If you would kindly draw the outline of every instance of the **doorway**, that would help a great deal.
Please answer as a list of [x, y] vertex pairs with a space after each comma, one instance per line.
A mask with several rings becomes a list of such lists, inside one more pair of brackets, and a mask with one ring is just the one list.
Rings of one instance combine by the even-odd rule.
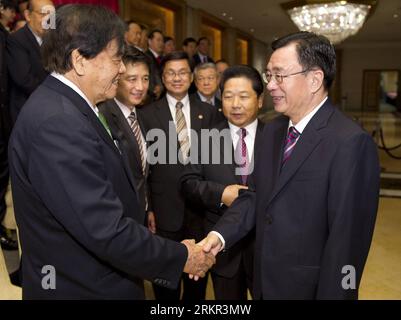
[[364, 111], [373, 112], [381, 112], [383, 113], [388, 112], [401, 111], [400, 78], [400, 70], [365, 70], [363, 78], [363, 91], [362, 106]]

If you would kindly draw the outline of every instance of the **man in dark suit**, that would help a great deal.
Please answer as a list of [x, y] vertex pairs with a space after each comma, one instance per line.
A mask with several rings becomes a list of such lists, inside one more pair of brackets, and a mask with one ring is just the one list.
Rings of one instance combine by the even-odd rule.
[[203, 254], [193, 241], [175, 242], [153, 235], [143, 224], [145, 213], [140, 209], [135, 188], [136, 182], [129, 167], [121, 156], [118, 147], [122, 142], [112, 135], [103, 116], [98, 111], [96, 104], [115, 96], [119, 77], [126, 71], [121, 59], [124, 46], [124, 23], [116, 14], [102, 6], [84, 5], [66, 5], [58, 8], [56, 28], [48, 30], [43, 41], [43, 53], [44, 65], [51, 74], [35, 91], [24, 106], [14, 127], [9, 147], [10, 165], [15, 211], [22, 247], [23, 297], [27, 299], [144, 299], [143, 279], [148, 279], [166, 287], [173, 288], [177, 286], [182, 273], [192, 270], [202, 276], [214, 260]]
[[[7, 155], [7, 151], [8, 139], [11, 128], [11, 123], [8, 108], [8, 78], [6, 58], [6, 42], [9, 34], [6, 28], [0, 22], [0, 244], [3, 249], [12, 250], [18, 250], [18, 243], [14, 240], [12, 238], [9, 231], [1, 225], [6, 213], [6, 206], [5, 197], [7, 190], [9, 181], [9, 177]], [[0, 9], [14, 10], [14, 4], [8, 1], [4, 3], [0, 1]]]
[[125, 151], [122, 153], [125, 157], [137, 183], [136, 188], [139, 198], [139, 203], [142, 211], [147, 213], [147, 219], [146, 223], [151, 231], [155, 234], [155, 227], [154, 216], [150, 206], [148, 193], [147, 178], [149, 171], [149, 166], [146, 160], [146, 141], [142, 130], [140, 113], [138, 109], [145, 98], [149, 87], [149, 80], [150, 76], [148, 60], [144, 54], [132, 47], [127, 47], [123, 56], [123, 60], [126, 70], [124, 74], [120, 77], [116, 97], [101, 103], [98, 107], [100, 111], [105, 117], [113, 136], [118, 137], [122, 143], [118, 146]]
[[51, 0], [29, 0], [28, 9], [24, 12], [27, 23], [23, 28], [12, 34], [8, 37], [7, 44], [7, 63], [10, 80], [10, 111], [12, 122], [15, 122], [22, 107], [30, 95], [42, 82], [48, 74], [43, 67], [40, 52], [40, 47], [43, 35], [46, 31], [43, 27], [50, 24], [46, 22], [49, 17], [48, 13], [55, 9]]
[[[192, 208], [188, 208], [179, 189], [179, 179], [184, 167], [183, 163], [187, 162], [190, 156], [189, 149], [193, 155], [196, 147], [194, 140], [200, 133], [201, 128], [209, 128], [214, 124], [216, 111], [212, 106], [189, 98], [187, 91], [192, 80], [192, 76], [186, 52], [172, 52], [164, 58], [162, 64], [162, 79], [167, 91], [166, 96], [160, 100], [144, 107], [141, 111], [142, 121], [148, 137], [161, 132], [163, 137], [153, 142], [148, 140], [150, 144], [148, 148], [148, 159], [151, 163], [149, 181], [151, 193], [151, 201], [156, 221], [156, 234], [168, 239], [179, 241], [186, 238], [201, 239], [204, 233], [202, 219]], [[183, 299], [199, 300], [205, 298], [206, 281], [195, 283], [184, 276], [184, 292]], [[176, 290], [167, 290], [159, 286], [154, 286], [156, 299], [178, 300], [180, 296], [180, 287]], [[155, 150], [155, 146], [160, 146], [160, 150]]]
[[148, 48], [145, 52], [148, 56], [150, 60], [150, 71], [151, 75], [150, 90], [152, 94], [152, 101], [158, 100], [163, 92], [163, 87], [161, 77], [161, 65], [164, 46], [164, 37], [162, 32], [157, 29], [153, 29], [148, 35]]
[[216, 97], [220, 79], [216, 69], [216, 65], [213, 63], [204, 63], [196, 66], [194, 72], [194, 81], [197, 91], [193, 95], [198, 99], [203, 102], [210, 104], [216, 107], [221, 116], [221, 120], [225, 120], [222, 111], [222, 107], [221, 100]]
[[197, 46], [197, 53], [193, 56], [194, 64], [195, 66], [202, 63], [207, 63], [209, 62], [214, 63], [214, 61], [209, 55], [209, 51], [210, 43], [208, 38], [206, 37], [202, 37], [198, 39]]
[[[237, 171], [244, 161], [240, 158], [235, 161], [229, 161], [225, 159], [225, 155], [237, 154], [238, 150], [242, 150], [243, 143], [245, 143], [246, 153], [251, 162], [258, 161], [258, 154], [263, 124], [257, 118], [257, 114], [263, 103], [263, 81], [257, 70], [248, 66], [235, 66], [228, 69], [224, 74], [221, 85], [223, 89], [223, 112], [227, 119], [216, 126], [221, 135], [226, 131], [229, 142], [229, 148], [228, 152], [224, 149], [225, 144], [221, 144], [219, 139], [213, 142], [218, 142], [215, 149], [213, 146], [209, 152], [209, 162], [200, 161], [196, 164], [188, 164], [181, 178], [182, 192], [187, 199], [195, 204], [200, 205], [205, 211], [205, 226], [206, 232], [212, 231], [214, 226], [227, 209], [238, 196], [239, 190], [246, 188], [248, 172], [244, 175], [240, 175]], [[211, 272], [214, 287], [215, 299], [220, 300], [246, 300], [248, 287], [252, 293], [254, 232], [252, 232], [234, 246], [217, 256], [216, 263]], [[213, 163], [214, 152], [221, 154], [219, 163]], [[248, 96], [246, 102], [240, 102], [240, 96]]]
[[261, 151], [247, 191], [240, 195], [219, 222], [203, 243], [205, 252], [212, 249], [215, 254], [222, 246], [229, 248], [256, 226], [254, 293], [255, 299], [356, 299], [361, 278], [371, 242], [378, 206], [380, 170], [376, 146], [370, 135], [334, 107], [328, 98], [328, 91], [335, 75], [335, 50], [325, 37], [306, 32], [299, 32], [279, 39], [272, 43], [273, 51], [264, 77], [276, 111], [282, 114], [265, 127], [260, 147]]

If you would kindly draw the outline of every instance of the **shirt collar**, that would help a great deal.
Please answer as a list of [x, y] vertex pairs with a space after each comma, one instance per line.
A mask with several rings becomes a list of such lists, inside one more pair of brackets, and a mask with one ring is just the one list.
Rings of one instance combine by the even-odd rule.
[[41, 46], [43, 41], [42, 38], [35, 33], [30, 26], [29, 23], [27, 24], [29, 29], [35, 38], [39, 45], [40, 46]]
[[292, 121], [290, 119], [289, 122], [289, 127], [294, 126], [295, 128], [301, 135], [302, 133], [309, 122], [312, 118], [322, 106], [326, 101], [329, 98], [326, 96], [319, 105], [314, 108], [310, 113], [305, 116], [295, 125], [293, 125]]
[[150, 52], [151, 51], [155, 58], [158, 58], [159, 56], [159, 54], [158, 54], [153, 50], [149, 47]]
[[135, 107], [131, 109], [127, 106], [121, 102], [116, 98], [114, 98], [114, 100], [122, 112], [125, 118], [129, 118], [127, 117], [132, 113], [130, 112], [134, 112], [136, 116], [136, 111]]
[[[254, 139], [256, 137], [256, 133], [258, 121], [258, 119], [255, 119], [253, 122], [244, 127], [245, 130], [246, 128], [247, 133], [247, 137], [248, 135]], [[240, 128], [240, 127], [237, 126], [228, 121], [228, 124], [231, 132], [237, 134], [237, 133]]]
[[[169, 105], [171, 105], [175, 107], [177, 103], [179, 100], [176, 99], [174, 97], [167, 93], [166, 96], [167, 100]], [[186, 96], [182, 99], [180, 101], [182, 102], [185, 107], [189, 102], [189, 97], [187, 93]]]
[[78, 86], [68, 79], [63, 75], [55, 72], [52, 72], [51, 75], [52, 76], [60, 81], [69, 87], [82, 97], [87, 103], [95, 113], [97, 116], [99, 112], [97, 107], [92, 105], [91, 103], [84, 93], [80, 90]]
[[[202, 94], [198, 91], [199, 92], [197, 92], [202, 102], [206, 102], [208, 99]], [[211, 101], [214, 106], [215, 103], [215, 96], [214, 96], [209, 100]]]

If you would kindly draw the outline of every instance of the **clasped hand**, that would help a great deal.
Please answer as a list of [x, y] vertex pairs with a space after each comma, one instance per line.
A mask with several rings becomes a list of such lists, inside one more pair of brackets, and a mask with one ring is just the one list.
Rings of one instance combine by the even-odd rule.
[[187, 247], [188, 251], [188, 258], [186, 263], [184, 267], [184, 272], [188, 273], [190, 278], [196, 281], [200, 278], [205, 276], [208, 270], [214, 265], [216, 261], [215, 257], [220, 250], [221, 250], [222, 244], [220, 240], [216, 234], [210, 233], [209, 232], [208, 236], [198, 243], [196, 244], [194, 240], [185, 240], [181, 242]]

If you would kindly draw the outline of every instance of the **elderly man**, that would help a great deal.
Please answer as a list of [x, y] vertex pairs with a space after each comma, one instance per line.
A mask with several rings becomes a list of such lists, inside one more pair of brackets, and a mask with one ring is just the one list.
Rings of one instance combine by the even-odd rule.
[[125, 40], [128, 45], [132, 46], [141, 51], [143, 51], [144, 50], [140, 47], [142, 34], [142, 29], [139, 23], [138, 23], [133, 20], [131, 20], [126, 23], [127, 25], [127, 29], [125, 33]]
[[161, 286], [176, 288], [183, 270], [203, 276], [214, 261], [190, 240], [179, 243], [156, 236], [143, 226], [145, 212], [140, 209], [135, 182], [130, 169], [121, 156], [119, 146], [125, 142], [118, 136], [114, 136], [95, 104], [115, 96], [119, 79], [126, 70], [122, 60], [125, 24], [118, 16], [104, 7], [87, 5], [64, 5], [56, 13], [57, 17], [56, 28], [50, 30], [43, 39], [43, 57], [45, 67], [51, 74], [38, 88], [24, 106], [14, 128], [9, 147], [10, 165], [15, 211], [20, 233], [23, 256], [23, 298], [31, 299], [144, 299], [143, 279], [151, 280]]
[[27, 9], [24, 13], [27, 24], [22, 28], [9, 36], [7, 42], [7, 59], [8, 71], [10, 78], [10, 112], [13, 124], [15, 122], [22, 107], [30, 95], [42, 82], [46, 78], [47, 74], [42, 64], [40, 52], [40, 47], [42, 43], [42, 38], [46, 30], [43, 28], [51, 24], [47, 22], [49, 18], [49, 14], [55, 10], [51, 0], [29, 0]]
[[204, 63], [196, 66], [194, 72], [195, 84], [197, 88], [196, 97], [203, 102], [210, 104], [217, 107], [217, 108], [221, 109], [221, 100], [216, 97], [216, 93], [218, 89], [219, 81], [219, 76], [217, 72], [216, 65], [213, 63]]
[[357, 299], [359, 286], [372, 238], [378, 206], [380, 170], [376, 146], [370, 135], [332, 105], [327, 94], [335, 76], [335, 51], [327, 38], [307, 32], [300, 32], [278, 39], [272, 43], [273, 52], [268, 63], [264, 77], [276, 111], [282, 114], [264, 128], [259, 157], [249, 184], [249, 189], [239, 196], [202, 243], [206, 252], [211, 250], [215, 253], [224, 247], [228, 249], [256, 226], [254, 293], [255, 299]]

